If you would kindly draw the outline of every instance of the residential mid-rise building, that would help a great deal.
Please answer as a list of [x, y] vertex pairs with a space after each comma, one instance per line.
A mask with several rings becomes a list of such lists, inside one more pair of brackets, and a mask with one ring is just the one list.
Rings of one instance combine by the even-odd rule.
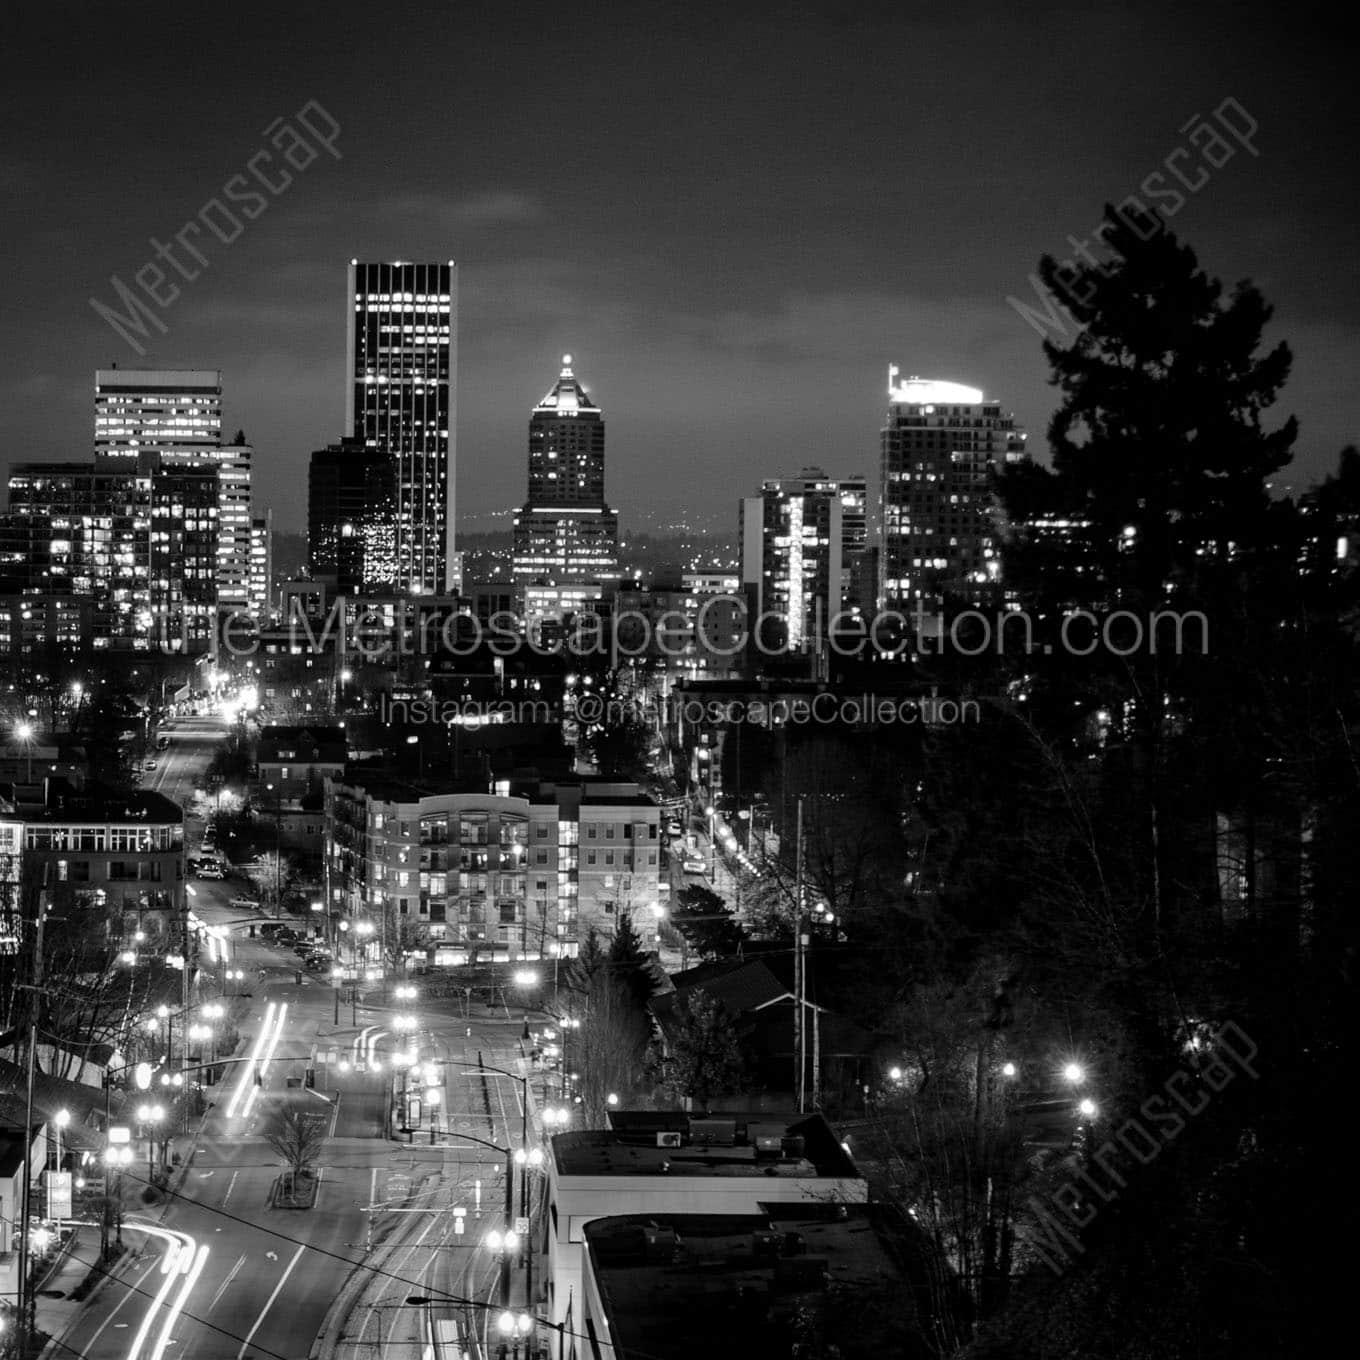
[[146, 941], [181, 945], [185, 923], [184, 810], [170, 799], [148, 789], [125, 794], [93, 785], [79, 791], [58, 777], [47, 777], [41, 785], [24, 791], [35, 795], [36, 801], [10, 801], [0, 807], [0, 842], [22, 836], [24, 867], [47, 883], [54, 916], [78, 915], [99, 925], [110, 942], [133, 944], [139, 930]]
[[880, 604], [913, 615], [939, 613], [947, 600], [968, 606], [995, 603], [1000, 600], [1002, 515], [993, 487], [998, 468], [1023, 457], [1025, 436], [1010, 413], [972, 386], [915, 377], [899, 380], [899, 369], [889, 367], [889, 408], [881, 436], [880, 544]]
[[209, 455], [221, 444], [221, 374], [219, 370], [158, 370], [113, 368], [95, 371], [95, 455], [98, 462], [135, 464], [142, 453]]
[[[765, 480], [760, 496], [743, 498], [739, 505], [739, 536], [742, 554], [742, 584], [754, 589], [756, 614], [771, 616], [782, 624], [782, 644], [790, 650], [810, 650], [821, 644], [832, 621], [850, 602], [856, 566], [867, 547], [867, 483], [861, 475], [837, 480], [818, 468], [808, 468], [795, 477]], [[762, 638], [774, 640], [764, 628]]]
[[346, 436], [368, 447], [388, 451], [394, 471], [396, 584], [399, 589], [414, 594], [442, 594], [457, 588], [454, 542], [456, 471], [457, 266], [453, 263], [362, 263], [356, 260], [349, 267]]
[[611, 935], [622, 912], [641, 912], [658, 901], [659, 809], [634, 783], [588, 777], [512, 780], [492, 791], [451, 791], [449, 778], [411, 779], [355, 767], [326, 783], [327, 847], [327, 899], [331, 912], [349, 918], [404, 920], [426, 928], [440, 963], [574, 956], [584, 931], [592, 927]]
[[366, 446], [360, 439], [344, 439], [312, 453], [309, 468], [308, 501], [308, 567], [313, 577], [334, 576], [340, 593], [387, 593], [396, 589], [397, 568], [394, 462], [384, 448]]
[[604, 501], [605, 429], [603, 413], [574, 374], [570, 355], [564, 355], [559, 378], [532, 411], [529, 428], [528, 498], [514, 519], [513, 580], [530, 622], [580, 611], [618, 583], [618, 515]]

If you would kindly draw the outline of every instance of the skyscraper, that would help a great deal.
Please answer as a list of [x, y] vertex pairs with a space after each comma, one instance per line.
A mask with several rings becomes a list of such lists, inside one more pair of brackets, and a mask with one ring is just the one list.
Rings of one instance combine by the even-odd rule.
[[218, 448], [201, 461], [215, 463], [218, 475], [217, 550], [217, 603], [221, 610], [247, 610], [250, 554], [250, 526], [252, 515], [252, 495], [253, 447], [247, 443], [243, 432], [239, 431], [233, 441]]
[[389, 592], [395, 588], [395, 519], [393, 459], [383, 449], [366, 447], [360, 439], [346, 439], [313, 452], [309, 468], [308, 524], [308, 562], [312, 577], [335, 576], [337, 590], [343, 594]]
[[105, 470], [162, 468], [168, 475], [175, 467], [216, 469], [218, 506], [213, 530], [217, 536], [215, 582], [218, 607], [229, 610], [246, 608], [252, 490], [253, 450], [240, 432], [229, 446], [222, 444], [222, 387], [220, 370], [111, 369], [96, 371], [95, 406], [95, 462]]
[[528, 498], [514, 520], [513, 579], [528, 618], [561, 617], [595, 598], [618, 577], [618, 515], [604, 501], [605, 426], [602, 411], [574, 375], [570, 354], [564, 356], [559, 378], [532, 411], [529, 428]]
[[912, 377], [900, 382], [897, 366], [889, 367], [889, 410], [881, 433], [880, 552], [880, 604], [906, 612], [939, 612], [947, 599], [972, 605], [999, 601], [1001, 512], [991, 485], [998, 465], [1022, 457], [1025, 437], [1012, 416], [980, 390], [959, 384]]
[[115, 368], [95, 371], [95, 456], [104, 465], [122, 463], [134, 465], [140, 453], [207, 454], [221, 443], [221, 373], [217, 370], [155, 370]]
[[864, 476], [834, 479], [818, 468], [808, 468], [795, 477], [765, 480], [759, 496], [743, 498], [738, 506], [743, 585], [755, 587], [755, 611], [777, 615], [784, 623], [783, 643], [794, 651], [818, 644], [833, 619], [850, 601], [855, 566], [867, 546], [866, 483]]
[[455, 525], [457, 324], [457, 268], [455, 264], [365, 263], [350, 261], [349, 274], [346, 435], [371, 448], [385, 448], [393, 460], [395, 479], [395, 549], [397, 588], [415, 594], [441, 594], [456, 590]]

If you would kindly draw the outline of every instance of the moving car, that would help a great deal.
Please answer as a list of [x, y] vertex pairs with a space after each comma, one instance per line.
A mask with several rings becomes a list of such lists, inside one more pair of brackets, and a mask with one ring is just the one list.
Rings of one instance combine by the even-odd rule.
[[686, 855], [682, 862], [682, 870], [688, 874], [704, 874], [707, 868], [707, 864], [703, 859], [696, 856]]

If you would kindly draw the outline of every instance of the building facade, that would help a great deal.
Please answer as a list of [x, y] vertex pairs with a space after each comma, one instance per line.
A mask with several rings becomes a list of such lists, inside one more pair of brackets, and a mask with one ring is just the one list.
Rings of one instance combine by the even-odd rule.
[[[564, 1334], [582, 1320], [582, 1292], [586, 1269], [585, 1227], [597, 1219], [633, 1214], [687, 1214], [740, 1215], [760, 1213], [762, 1204], [815, 1205], [821, 1203], [859, 1204], [868, 1202], [868, 1184], [821, 1114], [736, 1113], [694, 1117], [683, 1111], [615, 1111], [608, 1115], [610, 1128], [558, 1134], [551, 1139], [543, 1246], [547, 1256], [549, 1322]], [[558, 1358], [572, 1352], [553, 1350]]]
[[558, 379], [532, 411], [529, 428], [528, 498], [514, 519], [513, 581], [529, 622], [576, 612], [611, 588], [618, 580], [618, 515], [605, 502], [605, 425], [602, 411], [575, 376], [570, 355], [565, 355]]
[[328, 908], [343, 920], [408, 921], [426, 928], [440, 963], [573, 957], [584, 932], [592, 927], [609, 936], [623, 911], [640, 912], [659, 900], [659, 808], [632, 783], [588, 778], [511, 781], [495, 792], [445, 792], [355, 768], [326, 782]]
[[759, 496], [743, 498], [739, 505], [739, 540], [742, 548], [742, 584], [754, 588], [756, 613], [773, 615], [781, 622], [785, 646], [794, 651], [812, 649], [825, 637], [831, 620], [849, 604], [857, 564], [867, 548], [867, 484], [862, 475], [838, 480], [813, 467], [793, 477], [766, 480]]
[[[219, 486], [216, 466], [144, 454], [126, 463], [19, 464], [9, 478], [9, 511], [0, 521], [0, 571], [13, 595], [43, 598], [66, 597], [90, 600], [91, 642], [96, 648], [201, 652], [209, 645], [217, 599]], [[32, 609], [29, 623], [42, 621]]]
[[103, 464], [136, 466], [139, 456], [146, 453], [212, 457], [221, 442], [221, 374], [219, 370], [157, 370], [112, 368], [95, 372], [95, 458]]
[[335, 576], [337, 591], [348, 594], [395, 591], [397, 579], [395, 477], [393, 458], [385, 449], [367, 446], [359, 439], [346, 439], [313, 452], [310, 459], [308, 493], [308, 566], [313, 577]]
[[349, 269], [346, 435], [370, 448], [386, 449], [392, 461], [394, 486], [396, 583], [399, 589], [415, 594], [441, 594], [457, 588], [454, 542], [456, 473], [457, 267], [454, 263], [352, 263]]
[[22, 834], [24, 866], [45, 875], [55, 915], [74, 912], [98, 922], [111, 942], [131, 944], [140, 930], [151, 948], [182, 945], [186, 903], [184, 864], [184, 812], [175, 802], [148, 789], [126, 794], [100, 789], [76, 791], [62, 781], [50, 778], [45, 783], [41, 805], [16, 804], [0, 811], [0, 843]]
[[912, 377], [899, 381], [899, 369], [889, 368], [889, 408], [881, 436], [880, 541], [880, 606], [910, 614], [938, 614], [947, 600], [973, 605], [995, 604], [1000, 600], [1002, 520], [992, 481], [1000, 466], [1023, 458], [1025, 436], [1009, 413], [978, 389], [954, 383]]

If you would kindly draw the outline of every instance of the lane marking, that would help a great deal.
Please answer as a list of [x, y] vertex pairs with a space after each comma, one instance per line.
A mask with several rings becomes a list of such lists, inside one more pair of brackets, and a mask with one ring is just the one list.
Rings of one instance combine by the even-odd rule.
[[298, 1246], [297, 1251], [285, 1269], [268, 1299], [237, 1353], [236, 1360], [243, 1360], [248, 1348], [295, 1266], [306, 1248], [306, 1243]]
[[[158, 1267], [159, 1261], [153, 1261], [136, 1281], [128, 1286], [127, 1291], [119, 1302], [110, 1312], [91, 1337], [87, 1349], [92, 1352], [97, 1340], [122, 1308], [134, 1294], [139, 1292], [146, 1278]], [[118, 1323], [116, 1329], [126, 1328], [129, 1324], [124, 1323]]]
[[221, 1208], [225, 1210], [229, 1201], [235, 1186], [239, 1170], [233, 1172], [224, 1195]]
[[222, 1296], [237, 1274], [246, 1260], [246, 1255], [242, 1254], [237, 1261], [207, 1306], [205, 1313], [210, 1313], [220, 1300]]

